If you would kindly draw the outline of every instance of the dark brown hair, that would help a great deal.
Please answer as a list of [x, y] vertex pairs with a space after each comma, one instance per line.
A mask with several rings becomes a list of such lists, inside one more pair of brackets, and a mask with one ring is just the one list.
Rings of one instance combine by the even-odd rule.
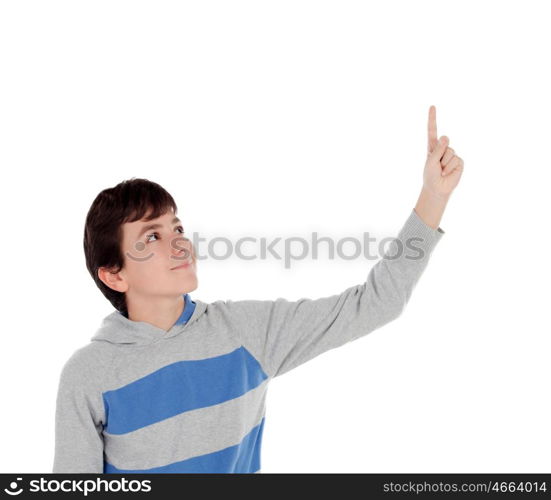
[[98, 276], [99, 267], [105, 267], [117, 274], [124, 266], [124, 255], [122, 249], [122, 223], [139, 221], [148, 213], [147, 221], [157, 218], [164, 214], [171, 208], [176, 215], [177, 206], [171, 195], [157, 183], [144, 179], [134, 177], [120, 183], [114, 187], [105, 189], [99, 193], [93, 202], [87, 214], [84, 231], [84, 250], [87, 268], [99, 289], [115, 308], [127, 317], [128, 313], [125, 294], [112, 289], [103, 283]]

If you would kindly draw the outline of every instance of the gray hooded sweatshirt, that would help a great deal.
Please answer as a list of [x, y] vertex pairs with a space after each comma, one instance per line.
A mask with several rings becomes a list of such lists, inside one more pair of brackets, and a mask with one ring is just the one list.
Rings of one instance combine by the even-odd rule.
[[268, 386], [272, 378], [281, 375], [327, 351], [364, 336], [401, 315], [429, 260], [430, 254], [444, 233], [442, 229], [432, 229], [412, 210], [404, 225], [383, 256], [371, 269], [365, 281], [332, 296], [294, 301], [283, 299], [203, 302], [185, 295], [185, 306], [181, 318], [167, 331], [146, 322], [131, 320], [116, 310], [107, 316], [88, 344], [76, 350], [61, 369], [56, 404], [53, 473], [253, 473], [261, 470], [261, 447]]

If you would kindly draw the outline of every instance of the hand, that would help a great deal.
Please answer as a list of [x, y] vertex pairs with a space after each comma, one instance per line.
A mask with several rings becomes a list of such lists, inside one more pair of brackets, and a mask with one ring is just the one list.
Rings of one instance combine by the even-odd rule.
[[429, 110], [428, 129], [428, 147], [427, 158], [423, 175], [423, 188], [429, 193], [437, 198], [444, 199], [449, 197], [458, 184], [462, 174], [464, 165], [463, 159], [456, 155], [454, 150], [448, 146], [450, 139], [446, 136], [441, 136], [439, 141], [437, 138], [436, 113], [435, 106], [430, 106]]

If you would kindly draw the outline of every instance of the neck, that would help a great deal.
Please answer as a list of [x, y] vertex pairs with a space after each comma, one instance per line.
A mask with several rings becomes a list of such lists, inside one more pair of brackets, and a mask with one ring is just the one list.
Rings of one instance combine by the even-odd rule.
[[167, 332], [176, 322], [184, 310], [185, 303], [184, 294], [174, 297], [137, 297], [127, 298], [128, 308], [128, 319], [139, 322], [146, 322]]

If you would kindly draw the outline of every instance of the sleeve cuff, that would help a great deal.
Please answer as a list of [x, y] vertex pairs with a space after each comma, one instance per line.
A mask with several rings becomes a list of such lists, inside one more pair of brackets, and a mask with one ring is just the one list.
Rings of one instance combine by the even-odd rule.
[[[437, 244], [445, 233], [445, 231], [440, 227], [434, 229], [425, 223], [413, 209], [410, 214], [399, 233], [398, 238], [406, 245], [406, 253], [410, 252], [412, 246], [414, 251], [412, 255], [417, 255], [415, 249], [423, 249], [426, 253], [430, 254], [433, 249]], [[407, 240], [411, 240], [409, 244]]]

